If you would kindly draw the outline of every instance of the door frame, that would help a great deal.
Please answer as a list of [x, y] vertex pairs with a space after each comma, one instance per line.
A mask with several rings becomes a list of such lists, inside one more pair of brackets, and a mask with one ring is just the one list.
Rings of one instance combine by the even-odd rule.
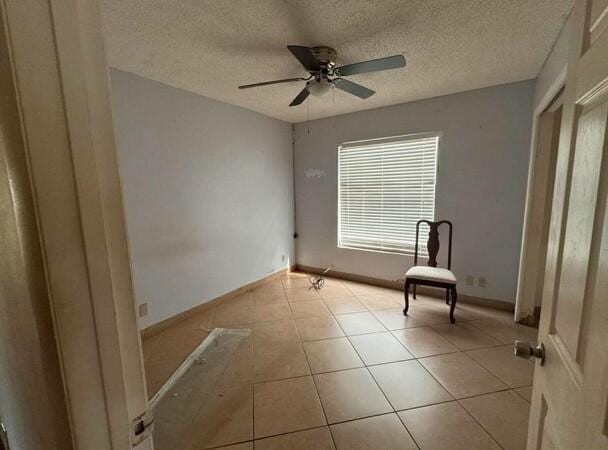
[[[25, 151], [43, 260], [73, 442], [76, 449], [106, 450], [131, 449], [139, 439], [134, 436], [132, 423], [148, 411], [141, 344], [131, 278], [124, 213], [111, 111], [109, 83], [98, 0], [0, 0], [0, 13], [5, 24]], [[147, 439], [136, 448], [152, 448], [151, 439]]]
[[532, 325], [537, 325], [538, 313], [538, 301], [534, 294], [530, 292], [528, 288], [532, 284], [536, 286], [540, 281], [537, 273], [533, 273], [529, 256], [529, 243], [533, 234], [531, 230], [537, 218], [538, 211], [533, 209], [536, 183], [536, 174], [538, 170], [543, 169], [536, 166], [539, 149], [541, 145], [540, 126], [543, 115], [560, 95], [563, 99], [563, 91], [567, 76], [567, 66], [562, 69], [535, 108], [533, 113], [532, 134], [524, 215], [520, 255], [514, 316], [516, 322]]
[[0, 430], [0, 449], [17, 448], [25, 450], [48, 449], [73, 450], [59, 358], [56, 345], [31, 189], [25, 156], [13, 74], [10, 69], [9, 49], [4, 21], [0, 20], [0, 118], [0, 262], [0, 421], [3, 426]]

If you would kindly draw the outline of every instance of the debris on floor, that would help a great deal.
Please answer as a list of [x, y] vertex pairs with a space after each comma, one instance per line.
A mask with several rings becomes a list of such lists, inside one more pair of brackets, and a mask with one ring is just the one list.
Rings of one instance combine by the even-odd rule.
[[152, 399], [151, 406], [154, 416], [154, 445], [156, 450], [198, 450], [201, 443], [196, 441], [196, 431], [200, 428], [205, 406], [209, 403], [209, 397], [222, 378], [226, 369], [234, 357], [237, 349], [251, 334], [251, 329], [230, 329], [216, 328], [188, 357]]
[[323, 288], [325, 284], [325, 280], [324, 276], [330, 271], [331, 267], [329, 267], [323, 271], [320, 275], [312, 275], [308, 278], [311, 285], [308, 289], [312, 289], [319, 290]]

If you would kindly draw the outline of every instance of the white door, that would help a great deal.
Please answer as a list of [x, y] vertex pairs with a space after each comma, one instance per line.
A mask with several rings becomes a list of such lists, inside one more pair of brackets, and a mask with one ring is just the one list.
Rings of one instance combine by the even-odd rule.
[[[151, 439], [142, 439], [146, 434], [146, 415], [148, 408], [142, 354], [133, 295], [123, 207], [111, 113], [108, 76], [97, 0], [0, 0], [0, 16], [9, 50], [9, 60], [0, 69], [12, 73], [23, 144], [22, 157], [27, 163], [27, 183], [31, 193], [37, 233], [63, 381], [73, 447], [79, 450], [119, 450], [152, 448]], [[63, 449], [68, 447], [47, 442], [34, 448]]]
[[578, 449], [593, 450], [608, 449], [608, 167], [608, 2], [604, 0], [577, 0], [575, 4], [566, 89], [558, 155], [546, 266], [539, 339], [545, 350], [545, 365], [538, 364], [535, 372], [528, 440], [528, 449]]

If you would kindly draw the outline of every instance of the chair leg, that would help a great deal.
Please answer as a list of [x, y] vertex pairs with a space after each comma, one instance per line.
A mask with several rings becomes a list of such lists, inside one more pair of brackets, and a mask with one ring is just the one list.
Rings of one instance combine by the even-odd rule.
[[406, 279], [404, 286], [404, 294], [405, 306], [403, 310], [403, 314], [406, 316], [409, 308], [409, 294], [410, 282]]
[[451, 287], [451, 295], [450, 316], [450, 321], [451, 323], [455, 323], [454, 312], [456, 306], [457, 300], [457, 293], [456, 286]]
[[413, 299], [416, 299], [416, 292], [417, 286], [415, 283], [413, 286]]
[[450, 288], [446, 289], [445, 300], [446, 298], [446, 304], [450, 305], [450, 289], [448, 289]]

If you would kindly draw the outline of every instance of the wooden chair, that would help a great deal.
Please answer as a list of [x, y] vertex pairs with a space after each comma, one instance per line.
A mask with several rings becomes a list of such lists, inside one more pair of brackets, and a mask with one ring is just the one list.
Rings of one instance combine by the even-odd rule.
[[[416, 299], [416, 285], [423, 285], [442, 288], [446, 288], [446, 304], [450, 304], [450, 322], [455, 323], [454, 312], [457, 301], [456, 278], [451, 269], [452, 237], [452, 222], [445, 220], [435, 222], [424, 220], [419, 220], [416, 226], [416, 237], [414, 261], [414, 265], [406, 272], [404, 288], [405, 306], [403, 312], [406, 316], [409, 308], [409, 294], [410, 286], [413, 286], [413, 298]], [[449, 227], [449, 236], [448, 259], [447, 269], [437, 267], [437, 262], [436, 260], [440, 245], [438, 229], [441, 224], [447, 224]], [[427, 243], [428, 259], [428, 266], [418, 265], [418, 243], [419, 229], [421, 222], [430, 225], [429, 236]]]

